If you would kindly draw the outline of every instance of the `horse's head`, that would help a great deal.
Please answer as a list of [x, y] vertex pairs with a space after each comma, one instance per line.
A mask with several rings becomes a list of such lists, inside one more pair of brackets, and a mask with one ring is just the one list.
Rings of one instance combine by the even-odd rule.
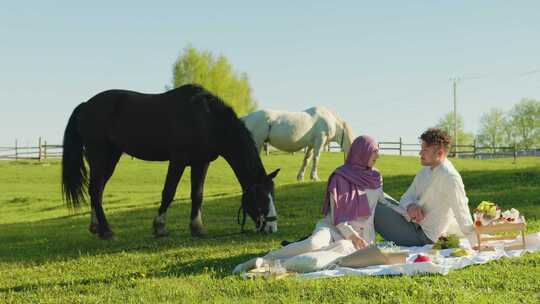
[[[242, 204], [238, 212], [238, 221], [243, 230], [245, 224], [246, 214], [254, 221], [257, 232], [263, 232], [272, 233], [277, 231], [277, 214], [275, 206], [274, 193], [274, 184], [273, 180], [280, 170], [278, 169], [265, 177], [261, 183], [255, 184], [243, 192], [242, 200]], [[242, 221], [240, 223], [240, 213], [243, 213]]]

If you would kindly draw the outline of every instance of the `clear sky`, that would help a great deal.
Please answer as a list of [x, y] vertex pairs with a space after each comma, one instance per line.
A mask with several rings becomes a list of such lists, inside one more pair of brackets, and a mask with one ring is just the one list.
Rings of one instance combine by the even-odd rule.
[[540, 99], [540, 1], [359, 1], [159, 1], [4, 1], [0, 13], [0, 145], [13, 145], [16, 138], [22, 144], [35, 144], [40, 135], [50, 143], [60, 143], [67, 120], [75, 106], [105, 89], [120, 88], [152, 93], [161, 92], [171, 81], [173, 63], [186, 45], [225, 55], [237, 70], [247, 73], [261, 108], [297, 111], [316, 105], [332, 107], [352, 125], [356, 134], [371, 134], [381, 141], [401, 138], [414, 143], [420, 133], [452, 109], [451, 77], [464, 77], [458, 86], [458, 112], [464, 117], [466, 131], [477, 132], [481, 114], [493, 107], [508, 110], [523, 97]]

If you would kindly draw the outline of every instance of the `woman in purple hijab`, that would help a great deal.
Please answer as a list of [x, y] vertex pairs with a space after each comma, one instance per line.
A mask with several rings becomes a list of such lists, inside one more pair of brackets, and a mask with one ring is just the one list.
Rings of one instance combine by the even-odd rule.
[[[372, 137], [366, 136], [360, 136], [354, 140], [349, 152], [348, 156], [344, 165], [336, 169], [330, 176], [323, 206], [323, 214], [327, 215], [327, 221], [336, 226], [344, 237], [352, 240], [356, 247], [363, 247], [368, 243], [373, 243], [375, 235], [372, 225], [366, 228], [363, 222], [368, 219], [373, 220], [373, 215], [377, 201], [385, 199], [382, 189], [382, 178], [378, 170], [373, 167], [378, 157], [378, 144]], [[370, 195], [372, 197], [370, 205]]]
[[[329, 178], [323, 205], [323, 213], [325, 217], [318, 222], [312, 234], [307, 238], [301, 241], [291, 243], [260, 258], [253, 259], [237, 266], [233, 272], [240, 272], [269, 263], [278, 259], [287, 269], [297, 271], [300, 267], [294, 264], [302, 261], [301, 257], [312, 252], [316, 252], [319, 259], [324, 258], [324, 251], [331, 252], [334, 257], [336, 254], [344, 256], [373, 243], [375, 239], [375, 233], [373, 221], [373, 216], [377, 202], [384, 202], [384, 193], [382, 189], [382, 179], [379, 171], [374, 168], [375, 163], [379, 156], [378, 142], [370, 136], [363, 135], [355, 139], [349, 151], [345, 164], [335, 169]], [[317, 267], [323, 267], [324, 263], [315, 260]]]

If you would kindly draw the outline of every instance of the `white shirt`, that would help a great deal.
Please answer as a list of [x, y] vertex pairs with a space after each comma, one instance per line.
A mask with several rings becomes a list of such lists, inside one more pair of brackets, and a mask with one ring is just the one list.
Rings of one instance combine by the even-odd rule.
[[433, 169], [428, 166], [419, 171], [405, 194], [401, 197], [400, 204], [405, 210], [410, 204], [415, 203], [423, 208], [424, 214], [424, 218], [419, 224], [428, 238], [435, 242], [442, 235], [448, 232], [449, 227], [457, 225], [462, 233], [468, 238], [472, 246], [476, 241], [472, 217], [468, 207], [468, 202], [461, 176], [449, 160], [445, 159], [440, 165]]
[[[374, 217], [375, 210], [378, 202], [384, 202], [384, 193], [381, 187], [374, 189], [365, 189], [364, 191], [367, 196], [371, 215], [363, 217], [350, 221], [340, 223], [335, 226], [341, 235], [346, 239], [353, 235], [363, 238], [369, 245], [375, 242]], [[333, 223], [333, 210], [335, 207], [335, 202], [331, 196], [331, 212], [327, 215], [326, 219], [329, 223]]]

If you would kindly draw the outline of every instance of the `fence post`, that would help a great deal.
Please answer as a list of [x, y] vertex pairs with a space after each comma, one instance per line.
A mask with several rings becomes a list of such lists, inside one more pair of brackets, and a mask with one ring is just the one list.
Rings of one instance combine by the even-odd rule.
[[474, 153], [473, 158], [476, 159], [477, 157], [477, 139], [475, 138], [473, 142], [473, 155]]
[[39, 137], [38, 140], [38, 161], [41, 161], [42, 154], [41, 145], [41, 137]]
[[43, 150], [43, 159], [46, 160], [47, 158], [47, 141], [44, 141]]
[[18, 142], [16, 138], [15, 143], [15, 160], [18, 160]]
[[399, 155], [402, 156], [402, 145], [403, 145], [402, 141], [402, 137], [400, 137], [399, 140]]
[[517, 148], [515, 143], [514, 142], [513, 150], [514, 154], [513, 152], [514, 156], [514, 165], [517, 161]]

